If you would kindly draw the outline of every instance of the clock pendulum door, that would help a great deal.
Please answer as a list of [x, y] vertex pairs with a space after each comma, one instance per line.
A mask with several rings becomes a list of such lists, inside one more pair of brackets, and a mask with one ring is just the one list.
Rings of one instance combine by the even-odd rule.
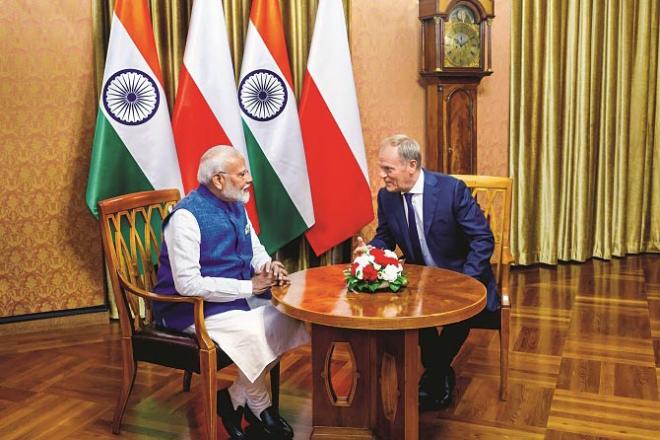
[[494, 0], [419, 0], [419, 16], [422, 23], [422, 57], [420, 73], [424, 81], [426, 92], [426, 135], [425, 167], [451, 174], [477, 174], [477, 88], [482, 77], [492, 74], [490, 57], [491, 41], [491, 20], [494, 16]]

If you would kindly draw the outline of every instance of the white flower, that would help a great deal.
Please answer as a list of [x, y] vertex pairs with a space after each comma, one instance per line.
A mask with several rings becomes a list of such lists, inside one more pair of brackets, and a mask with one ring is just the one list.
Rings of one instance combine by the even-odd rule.
[[388, 249], [385, 249], [384, 251], [384, 255], [389, 258], [399, 259], [396, 253]]
[[378, 275], [380, 279], [382, 279], [388, 282], [392, 282], [394, 281], [398, 278], [400, 271], [398, 267], [393, 265], [387, 265], [385, 268], [380, 271]]
[[368, 265], [372, 262], [374, 258], [370, 255], [368, 254], [363, 254], [355, 258], [354, 263], [358, 264], [360, 268], [362, 268]]
[[363, 278], [363, 271], [364, 267], [370, 265], [373, 259], [367, 254], [363, 254], [355, 258], [354, 263], [358, 265], [356, 268], [355, 273], [355, 277], [360, 280], [364, 279]]

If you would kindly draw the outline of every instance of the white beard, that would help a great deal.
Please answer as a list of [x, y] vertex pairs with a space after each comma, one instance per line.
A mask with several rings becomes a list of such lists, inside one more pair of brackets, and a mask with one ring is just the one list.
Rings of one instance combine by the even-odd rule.
[[249, 186], [243, 188], [239, 188], [228, 182], [223, 192], [223, 194], [227, 199], [238, 202], [241, 202], [245, 204], [249, 202], [250, 194], [248, 190]]

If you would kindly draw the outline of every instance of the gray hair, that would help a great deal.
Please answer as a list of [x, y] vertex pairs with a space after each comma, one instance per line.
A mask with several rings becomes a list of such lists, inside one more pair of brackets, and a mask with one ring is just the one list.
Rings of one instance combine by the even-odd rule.
[[389, 147], [396, 147], [400, 160], [407, 161], [415, 160], [417, 164], [417, 168], [421, 168], [421, 154], [420, 147], [416, 140], [404, 134], [396, 134], [385, 139], [380, 143], [380, 148]]
[[226, 166], [229, 161], [244, 157], [238, 150], [230, 146], [224, 145], [217, 145], [207, 150], [202, 156], [200, 160], [197, 176], [197, 179], [200, 184], [209, 185], [214, 175], [224, 171]]

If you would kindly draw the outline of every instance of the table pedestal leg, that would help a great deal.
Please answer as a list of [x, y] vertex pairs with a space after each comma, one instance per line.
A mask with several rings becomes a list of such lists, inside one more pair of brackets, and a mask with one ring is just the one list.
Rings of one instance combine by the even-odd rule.
[[[373, 330], [357, 330], [327, 327], [315, 324], [312, 328], [313, 419], [312, 439], [401, 439], [418, 440], [418, 403], [417, 398], [419, 374], [418, 330], [379, 331]], [[333, 387], [330, 367], [333, 349], [343, 346], [349, 353], [353, 366], [352, 377], [348, 377], [348, 395], [338, 396]]]

